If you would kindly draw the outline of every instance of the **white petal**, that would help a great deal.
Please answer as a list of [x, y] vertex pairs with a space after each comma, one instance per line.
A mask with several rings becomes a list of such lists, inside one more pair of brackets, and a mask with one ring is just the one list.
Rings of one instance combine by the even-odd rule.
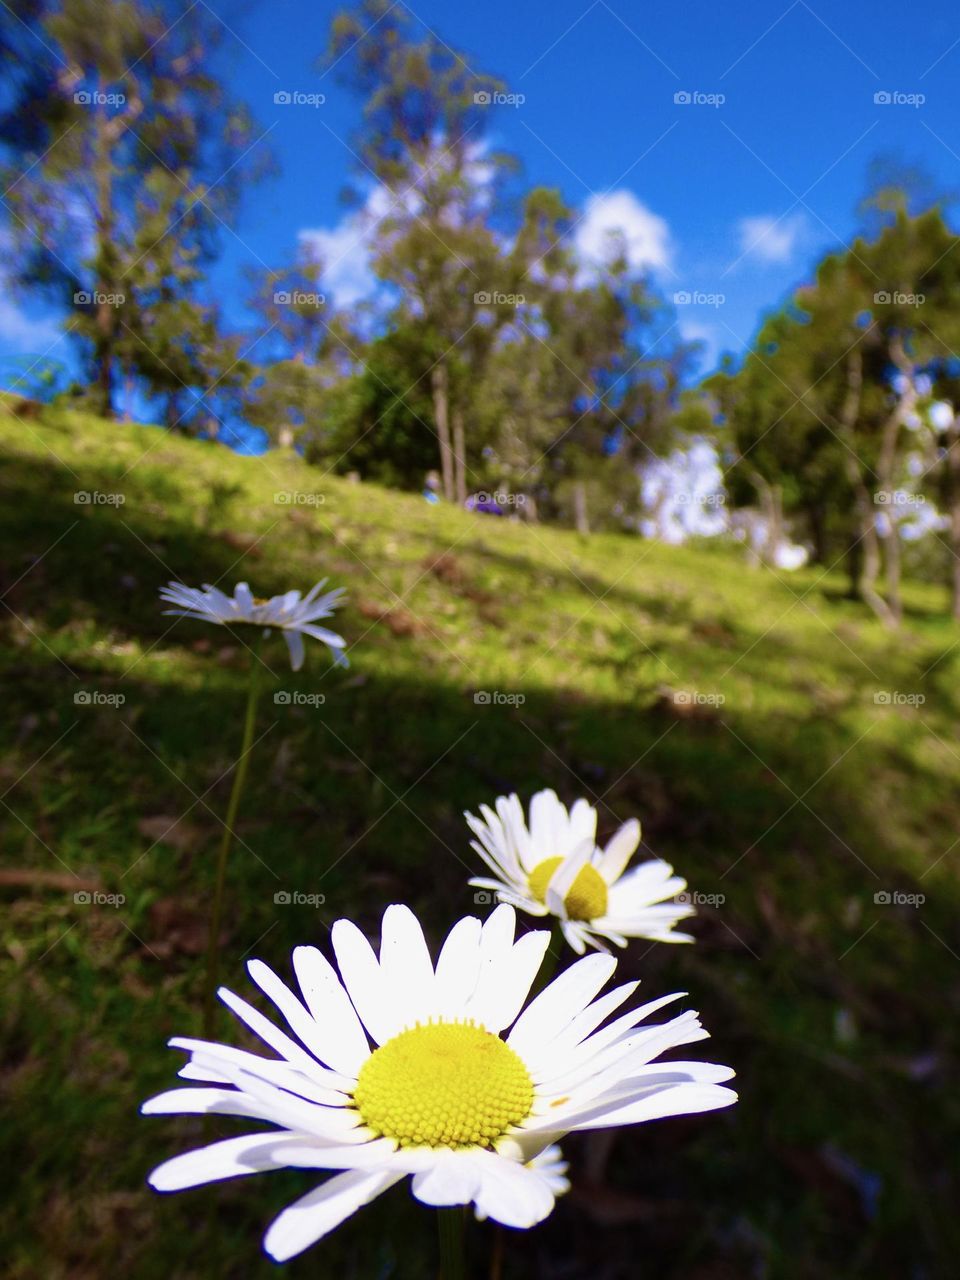
[[285, 627], [283, 634], [288, 648], [292, 669], [295, 673], [302, 668], [304, 660], [304, 650], [303, 639], [299, 631]]
[[475, 917], [464, 917], [452, 927], [442, 947], [437, 961], [435, 979], [435, 1002], [438, 1016], [451, 1018], [464, 1016], [464, 1011], [477, 985], [480, 966], [481, 922]]
[[430, 1167], [414, 1175], [411, 1188], [414, 1195], [423, 1203], [435, 1206], [463, 1205], [471, 1202], [478, 1191], [482, 1174], [473, 1151], [437, 1150]]
[[629, 861], [639, 844], [641, 832], [640, 823], [633, 817], [622, 825], [617, 833], [608, 842], [604, 851], [595, 864], [598, 871], [608, 885], [612, 885], [621, 876]]
[[555, 870], [549, 881], [545, 897], [548, 910], [562, 919], [566, 917], [565, 900], [582, 868], [590, 861], [594, 848], [593, 840], [587, 839], [578, 843]]
[[264, 1249], [275, 1261], [283, 1262], [300, 1253], [332, 1230], [358, 1209], [369, 1203], [405, 1175], [383, 1171], [375, 1172], [351, 1170], [333, 1177], [298, 1200], [281, 1212], [271, 1225], [264, 1238]]
[[176, 1156], [157, 1167], [146, 1180], [156, 1191], [169, 1192], [264, 1171], [286, 1167], [285, 1148], [302, 1143], [302, 1138], [263, 1132], [228, 1139]]
[[478, 1216], [489, 1217], [508, 1227], [529, 1228], [546, 1218], [553, 1209], [555, 1201], [548, 1179], [540, 1175], [536, 1170], [489, 1152], [475, 1152], [481, 1177], [480, 1185], [475, 1200]]
[[326, 1061], [325, 1053], [331, 1039], [329, 1032], [324, 1034], [317, 1022], [293, 993], [265, 963], [259, 960], [250, 960], [247, 967], [251, 978], [274, 1003], [298, 1038], [317, 1058]]
[[315, 1059], [300, 1045], [284, 1033], [252, 1006], [226, 988], [219, 988], [218, 995], [223, 1002], [239, 1018], [263, 1041], [293, 1064], [310, 1069], [315, 1063]]
[[551, 936], [547, 929], [528, 932], [510, 949], [491, 959], [474, 998], [470, 1003], [469, 1015], [475, 1018], [491, 1031], [499, 1033], [514, 1022], [523, 1007], [535, 978], [541, 967]]
[[576, 962], [548, 985], [523, 1012], [508, 1038], [508, 1044], [525, 1059], [528, 1054], [534, 1055], [543, 1043], [556, 1037], [585, 1008], [616, 969], [616, 959], [607, 955], [592, 955]]
[[335, 922], [331, 932], [332, 941], [343, 983], [364, 1026], [377, 1044], [382, 1044], [399, 1029], [395, 1013], [390, 1007], [385, 990], [380, 965], [368, 941], [357, 927], [350, 921], [343, 919]]
[[293, 953], [293, 964], [302, 993], [316, 1025], [323, 1059], [337, 1071], [355, 1080], [360, 1068], [371, 1052], [362, 1025], [348, 995], [334, 969], [318, 949], [312, 946], [298, 946]]
[[732, 1105], [737, 1101], [736, 1091], [719, 1085], [683, 1083], [656, 1091], [641, 1100], [610, 1109], [599, 1107], [591, 1113], [568, 1124], [565, 1119], [563, 1128], [575, 1131], [611, 1127], [642, 1122], [669, 1116], [699, 1113]]
[[404, 905], [392, 904], [384, 913], [381, 930], [380, 967], [382, 989], [398, 1030], [435, 1015], [434, 986], [434, 968], [421, 926], [412, 911]]

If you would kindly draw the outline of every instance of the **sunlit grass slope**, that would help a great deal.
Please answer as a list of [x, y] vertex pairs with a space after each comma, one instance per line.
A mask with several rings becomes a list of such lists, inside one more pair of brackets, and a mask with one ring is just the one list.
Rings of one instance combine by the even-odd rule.
[[[960, 959], [957, 880], [960, 632], [943, 619], [939, 590], [913, 590], [905, 630], [893, 637], [843, 596], [843, 580], [814, 569], [786, 577], [748, 569], [733, 548], [664, 546], [620, 535], [592, 537], [430, 507], [419, 498], [335, 478], [286, 454], [240, 459], [219, 446], [78, 416], [0, 411], [2, 754], [5, 1165], [13, 1181], [1, 1251], [9, 1277], [258, 1277], [276, 1273], [259, 1253], [259, 1236], [274, 1211], [310, 1186], [310, 1175], [278, 1174], [161, 1200], [142, 1183], [151, 1165], [202, 1136], [190, 1121], [138, 1118], [139, 1100], [172, 1082], [178, 1059], [163, 1042], [198, 1028], [204, 910], [239, 737], [249, 653], [225, 631], [163, 616], [156, 593], [165, 581], [249, 583], [262, 596], [327, 577], [349, 591], [338, 625], [351, 644], [349, 672], [334, 671], [317, 643], [294, 678], [278, 637], [263, 651], [270, 668], [230, 882], [224, 976], [244, 990], [243, 958], [258, 954], [284, 972], [293, 943], [325, 940], [332, 920], [348, 913], [372, 933], [387, 901], [410, 902], [437, 936], [460, 914], [480, 910], [465, 882], [477, 869], [460, 813], [511, 789], [593, 797], [605, 834], [633, 813], [643, 820], [645, 850], [671, 860], [701, 898], [696, 947], [634, 946], [624, 964], [650, 995], [682, 988], [716, 1036], [709, 1056], [737, 1066], [742, 1101], [731, 1113], [621, 1132], [612, 1145], [568, 1143], [578, 1186], [542, 1231], [508, 1239], [504, 1276], [718, 1279], [945, 1276], [960, 1244], [954, 1207], [960, 1114], [956, 1085]], [[431, 1215], [398, 1188], [288, 1270], [292, 1277], [431, 1277], [435, 1270]], [[474, 1229], [478, 1277], [489, 1241]]]

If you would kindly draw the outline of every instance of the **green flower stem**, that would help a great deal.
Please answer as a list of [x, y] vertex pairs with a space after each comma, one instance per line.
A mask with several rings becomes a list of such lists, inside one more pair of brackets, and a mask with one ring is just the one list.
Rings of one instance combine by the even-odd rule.
[[531, 996], [538, 994], [547, 986], [554, 976], [561, 957], [568, 945], [561, 928], [560, 919], [554, 918], [550, 939], [541, 967], [534, 982]]
[[218, 982], [220, 936], [227, 865], [234, 838], [234, 828], [245, 783], [253, 741], [259, 684], [260, 661], [259, 657], [260, 643], [259, 639], [253, 650], [248, 689], [241, 753], [237, 762], [217, 860], [216, 879], [208, 934], [206, 986], [203, 1011], [203, 1033], [206, 1038], [212, 1037]]
[[437, 1209], [437, 1215], [440, 1255], [440, 1280], [466, 1280], [466, 1274], [464, 1243], [464, 1209], [458, 1206]]

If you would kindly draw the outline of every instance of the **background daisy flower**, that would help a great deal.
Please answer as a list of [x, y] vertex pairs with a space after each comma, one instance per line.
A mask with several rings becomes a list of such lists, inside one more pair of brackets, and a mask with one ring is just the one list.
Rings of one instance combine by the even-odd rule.
[[161, 599], [178, 607], [164, 613], [194, 618], [220, 625], [230, 626], [244, 624], [282, 630], [288, 647], [293, 671], [300, 671], [304, 658], [303, 635], [311, 636], [327, 645], [337, 665], [348, 665], [345, 655], [346, 640], [338, 634], [315, 625], [316, 621], [332, 615], [341, 602], [344, 591], [341, 587], [320, 595], [328, 580], [324, 579], [317, 583], [304, 598], [295, 590], [265, 599], [255, 598], [246, 582], [237, 583], [232, 598], [208, 583], [199, 589], [172, 582], [160, 590]]
[[680, 996], [658, 999], [608, 1021], [639, 985], [632, 981], [598, 996], [617, 966], [611, 955], [592, 955], [575, 963], [523, 1008], [551, 935], [539, 930], [515, 940], [515, 912], [501, 905], [483, 922], [468, 916], [453, 926], [433, 964], [419, 923], [408, 908], [394, 904], [383, 915], [379, 958], [355, 924], [340, 919], [331, 931], [337, 970], [311, 945], [292, 953], [299, 994], [259, 960], [248, 963], [249, 975], [282, 1016], [286, 1031], [225, 988], [219, 992], [224, 1002], [271, 1051], [268, 1057], [208, 1041], [175, 1038], [170, 1045], [190, 1054], [179, 1074], [192, 1084], [162, 1094], [143, 1105], [144, 1114], [215, 1113], [271, 1122], [277, 1129], [233, 1137], [173, 1158], [155, 1169], [148, 1180], [157, 1191], [172, 1191], [268, 1170], [292, 1167], [336, 1172], [281, 1212], [265, 1234], [264, 1249], [279, 1262], [298, 1254], [398, 1181], [410, 1176], [415, 1197], [433, 1207], [473, 1204], [477, 1214], [520, 1229], [544, 1220], [566, 1185], [565, 1167], [554, 1143], [566, 1132], [614, 1126], [728, 1106], [737, 1096], [721, 1084], [734, 1074], [728, 1067], [687, 1061], [654, 1062], [662, 1052], [706, 1037], [695, 1012], [685, 1012], [664, 1023], [640, 1027], [646, 1017]]
[[581, 955], [588, 944], [603, 950], [602, 938], [624, 947], [628, 938], [640, 937], [663, 942], [690, 942], [693, 937], [673, 930], [677, 922], [696, 913], [688, 903], [668, 901], [686, 889], [686, 881], [674, 875], [672, 866], [657, 858], [624, 871], [640, 840], [640, 824], [635, 818], [626, 822], [602, 850], [596, 844], [597, 812], [585, 799], [578, 799], [569, 811], [550, 788], [534, 795], [529, 806], [529, 826], [517, 795], [497, 798], [494, 811], [482, 804], [480, 818], [466, 812], [466, 821], [477, 839], [470, 843], [496, 877], [471, 878], [470, 885], [494, 891], [500, 900], [536, 916], [554, 915], [559, 921], [566, 940]]

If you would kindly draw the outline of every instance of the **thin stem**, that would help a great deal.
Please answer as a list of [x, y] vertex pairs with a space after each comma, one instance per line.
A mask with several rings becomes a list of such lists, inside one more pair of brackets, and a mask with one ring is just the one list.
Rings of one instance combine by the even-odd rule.
[[208, 1038], [212, 1035], [218, 979], [221, 923], [227, 864], [234, 837], [234, 828], [245, 783], [253, 740], [257, 699], [259, 691], [260, 643], [259, 638], [252, 655], [241, 752], [237, 762], [218, 855], [213, 902], [210, 917], [207, 953], [207, 969], [203, 1016], [203, 1033]]
[[532, 995], [537, 995], [547, 986], [555, 974], [560, 957], [567, 945], [566, 939], [562, 931], [561, 924], [559, 918], [554, 918], [550, 939], [544, 958], [533, 985]]
[[464, 1208], [457, 1206], [437, 1209], [437, 1217], [440, 1254], [440, 1280], [466, 1280], [466, 1272], [464, 1246]]

